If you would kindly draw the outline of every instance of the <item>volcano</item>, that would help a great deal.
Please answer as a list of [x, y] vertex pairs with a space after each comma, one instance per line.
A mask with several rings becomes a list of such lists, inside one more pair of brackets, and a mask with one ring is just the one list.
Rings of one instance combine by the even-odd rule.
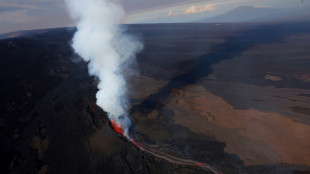
[[0, 173], [75, 173], [79, 174], [120, 173], [196, 173], [248, 173], [252, 174], [267, 173], [310, 173], [310, 137], [310, 121], [309, 117], [310, 89], [309, 53], [310, 23], [278, 23], [276, 24], [179, 24], [127, 25], [129, 33], [140, 33], [145, 41], [145, 50], [138, 54], [136, 67], [125, 71], [128, 80], [129, 116], [134, 125], [130, 128], [131, 137], [125, 137], [123, 128], [113, 120], [109, 120], [107, 114], [95, 104], [98, 80], [93, 77], [89, 77], [87, 63], [74, 53], [70, 45], [75, 28], [50, 29], [20, 32], [20, 36], [13, 38], [1, 38], [0, 43], [1, 98], [0, 107]]

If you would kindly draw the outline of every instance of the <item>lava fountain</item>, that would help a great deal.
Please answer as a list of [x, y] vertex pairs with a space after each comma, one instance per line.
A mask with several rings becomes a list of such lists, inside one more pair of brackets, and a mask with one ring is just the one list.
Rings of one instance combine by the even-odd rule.
[[111, 121], [110, 119], [110, 123], [113, 130], [114, 131], [119, 134], [120, 134], [124, 137], [126, 137], [126, 134], [125, 136], [124, 131], [121, 125], [119, 125], [116, 121], [112, 119]]

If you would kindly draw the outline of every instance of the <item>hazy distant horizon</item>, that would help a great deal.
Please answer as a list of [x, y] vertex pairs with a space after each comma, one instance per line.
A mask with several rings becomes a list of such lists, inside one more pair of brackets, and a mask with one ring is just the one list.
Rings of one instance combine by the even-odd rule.
[[[123, 5], [126, 15], [122, 23], [129, 24], [164, 23], [189, 23], [209, 18], [226, 13], [241, 6], [248, 6], [257, 8], [280, 9], [301, 9], [306, 8], [310, 10], [310, 0], [297, 1], [285, 0], [236, 0], [227, 2], [223, 0], [167, 0], [163, 2], [156, 0], [133, 0], [129, 1], [121, 0], [117, 0]], [[42, 29], [49, 28], [70, 27], [74, 26], [74, 21], [71, 20], [68, 14], [63, 0], [25, 0], [21, 2], [17, 0], [3, 0], [0, 3], [0, 34], [24, 30]]]

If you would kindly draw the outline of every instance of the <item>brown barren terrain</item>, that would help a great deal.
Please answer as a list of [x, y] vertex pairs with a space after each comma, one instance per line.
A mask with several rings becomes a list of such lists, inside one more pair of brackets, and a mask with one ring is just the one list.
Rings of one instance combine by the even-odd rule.
[[170, 101], [169, 105], [176, 114], [174, 118], [176, 123], [186, 126], [194, 132], [213, 136], [218, 140], [226, 142], [227, 145], [225, 151], [239, 155], [247, 165], [252, 165], [276, 163], [283, 163], [301, 165], [310, 165], [310, 126], [302, 123], [296, 122], [286, 116], [276, 113], [259, 111], [254, 109], [242, 110], [236, 109], [220, 97], [210, 93], [200, 86], [190, 86], [180, 93], [184, 94], [178, 96], [174, 95]]

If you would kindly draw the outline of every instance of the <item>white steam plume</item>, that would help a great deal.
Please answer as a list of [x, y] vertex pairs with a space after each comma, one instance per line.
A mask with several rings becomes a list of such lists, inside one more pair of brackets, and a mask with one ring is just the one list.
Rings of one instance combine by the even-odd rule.
[[117, 4], [111, 0], [65, 0], [71, 15], [77, 22], [77, 30], [74, 36], [72, 46], [77, 54], [78, 54], [86, 61], [90, 63], [88, 65], [90, 74], [98, 77], [100, 81], [98, 85], [99, 92], [96, 95], [97, 101], [97, 105], [107, 112], [110, 120], [116, 121], [120, 127], [122, 127], [124, 131], [124, 135], [128, 137], [128, 130], [131, 124], [130, 120], [128, 118], [127, 111], [126, 82], [122, 74], [124, 69], [127, 68], [134, 59], [137, 52], [141, 51], [143, 46], [139, 40], [134, 37], [124, 33], [124, 29], [119, 24], [124, 14], [123, 9]]

